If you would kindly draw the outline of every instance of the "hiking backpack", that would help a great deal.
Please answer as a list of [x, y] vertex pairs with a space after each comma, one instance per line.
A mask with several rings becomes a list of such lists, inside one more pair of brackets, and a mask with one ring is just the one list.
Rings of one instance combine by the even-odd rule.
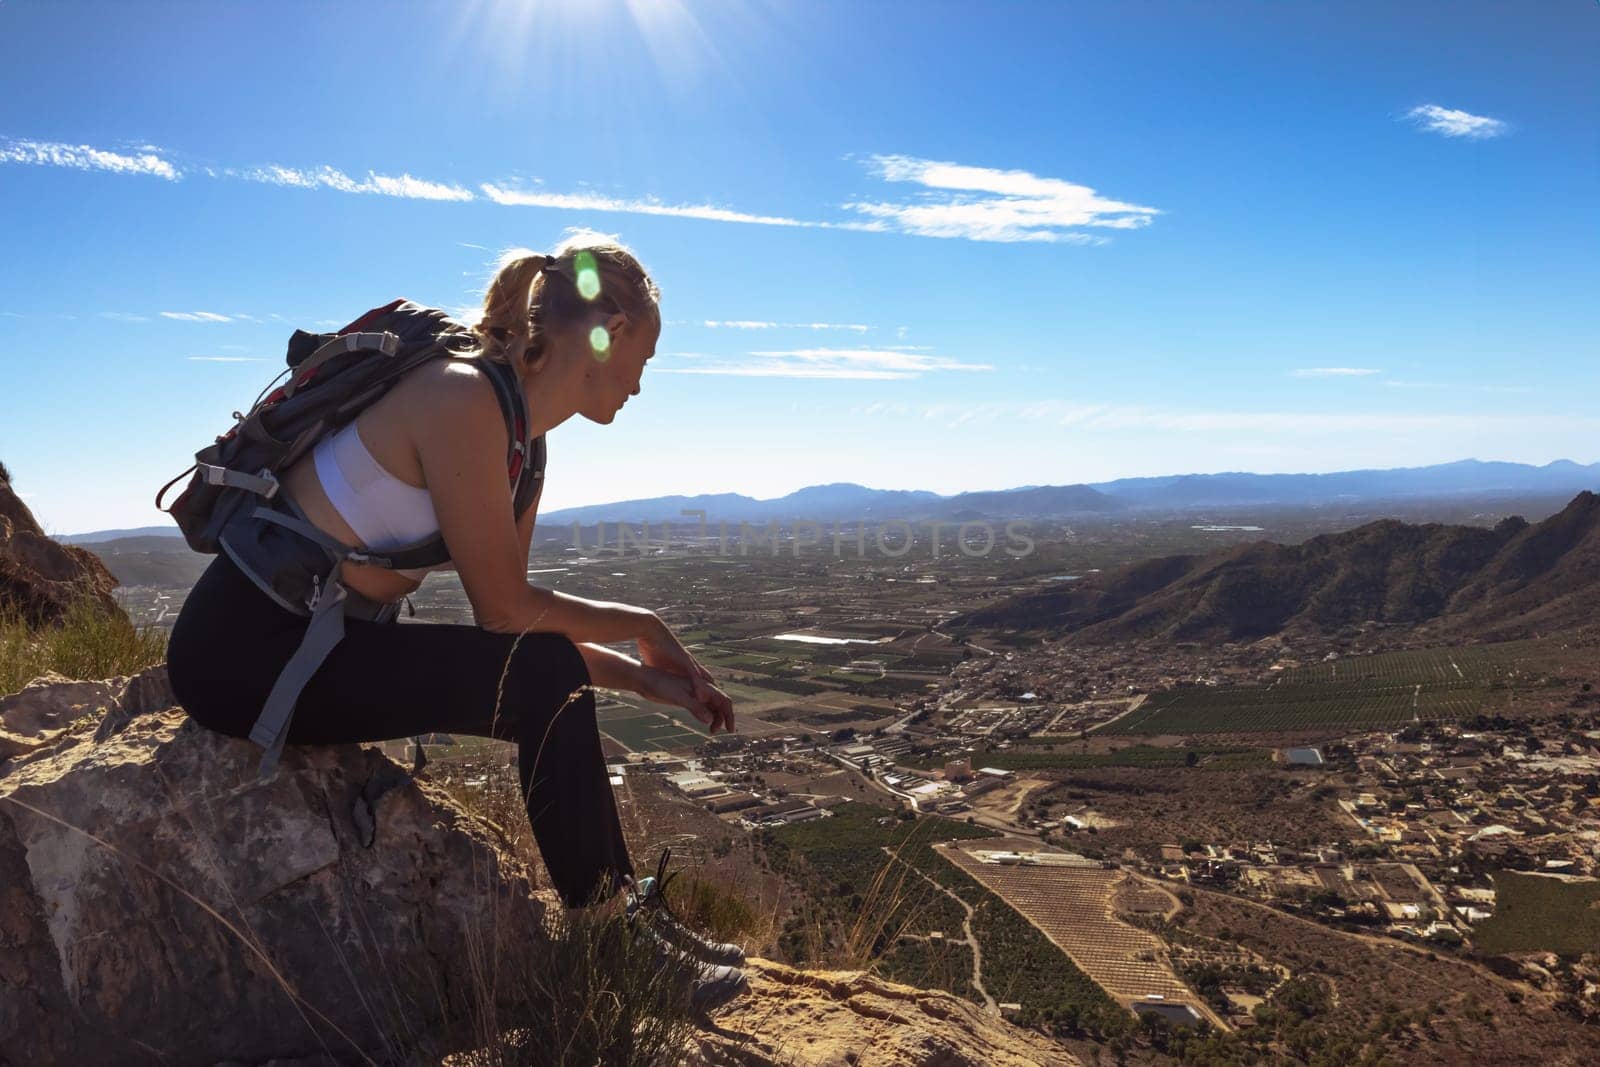
[[[469, 355], [479, 347], [475, 334], [440, 311], [398, 299], [364, 315], [335, 334], [315, 334], [297, 330], [288, 341], [287, 367], [245, 414], [234, 412], [235, 425], [195, 455], [195, 464], [160, 489], [155, 506], [172, 514], [191, 549], [204, 553], [226, 553], [263, 592], [285, 609], [311, 619], [303, 640], [276, 680], [249, 737], [265, 749], [259, 770], [266, 779], [277, 767], [299, 693], [343, 635], [345, 616], [387, 622], [396, 620], [400, 602], [378, 603], [348, 589], [339, 578], [345, 561], [397, 570], [434, 567], [450, 559], [440, 535], [386, 552], [351, 549], [312, 524], [297, 504], [279, 491], [279, 477], [324, 438], [347, 425], [410, 371], [436, 358], [465, 358], [482, 370], [493, 386], [508, 429], [507, 471], [514, 512], [520, 518], [531, 504], [544, 474], [544, 436], [528, 442], [526, 404], [512, 368], [503, 363]], [[187, 475], [190, 482], [167, 509], [161, 506], [167, 491]]]

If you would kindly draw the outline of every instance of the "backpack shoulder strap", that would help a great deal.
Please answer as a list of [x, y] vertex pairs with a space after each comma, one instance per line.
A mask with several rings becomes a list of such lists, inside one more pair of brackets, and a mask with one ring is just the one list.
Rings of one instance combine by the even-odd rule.
[[[513, 370], [504, 363], [478, 357], [468, 360], [483, 372], [493, 386], [508, 432], [507, 473], [514, 486], [513, 499], [514, 513], [519, 520], [532, 502], [543, 477], [546, 453], [544, 435], [530, 443], [526, 439], [528, 420], [525, 400]], [[437, 536], [413, 545], [382, 553], [381, 559], [373, 559], [392, 569], [405, 570], [433, 567], [450, 559], [442, 537]]]
[[508, 477], [514, 482], [514, 511], [519, 520], [530, 504], [543, 477], [545, 462], [545, 442], [543, 434], [532, 442], [527, 441], [528, 419], [525, 399], [514, 372], [507, 364], [479, 357], [473, 361], [488, 377], [495, 390], [509, 433], [507, 461]]

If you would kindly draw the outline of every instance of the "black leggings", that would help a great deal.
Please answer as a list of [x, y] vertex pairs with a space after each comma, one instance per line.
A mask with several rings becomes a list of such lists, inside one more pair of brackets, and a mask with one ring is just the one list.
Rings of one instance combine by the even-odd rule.
[[[345, 634], [300, 695], [287, 739], [288, 744], [338, 744], [399, 739], [438, 731], [517, 741], [519, 774], [530, 823], [555, 889], [569, 907], [613, 895], [632, 871], [601, 749], [587, 667], [574, 643], [562, 634], [528, 633], [519, 638], [466, 625], [377, 623], [348, 618]], [[205, 726], [233, 737], [247, 737], [277, 674], [298, 645], [309, 621], [274, 604], [226, 555], [219, 555], [197, 582], [174, 625], [168, 649], [169, 676], [176, 698], [189, 715]]]

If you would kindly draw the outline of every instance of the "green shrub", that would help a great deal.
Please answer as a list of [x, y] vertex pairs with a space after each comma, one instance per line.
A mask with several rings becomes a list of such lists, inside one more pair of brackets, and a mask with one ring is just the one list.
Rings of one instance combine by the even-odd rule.
[[166, 644], [166, 632], [154, 627], [137, 627], [121, 614], [109, 614], [91, 600], [84, 599], [73, 605], [60, 625], [42, 628], [29, 627], [17, 613], [0, 608], [0, 695], [16, 692], [35, 678], [52, 671], [76, 679], [99, 679], [132, 674], [163, 661]]

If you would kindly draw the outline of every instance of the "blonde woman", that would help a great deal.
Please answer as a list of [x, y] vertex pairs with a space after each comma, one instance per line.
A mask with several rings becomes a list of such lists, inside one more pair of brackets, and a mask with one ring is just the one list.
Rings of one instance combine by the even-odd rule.
[[[286, 738], [290, 745], [392, 740], [440, 731], [516, 741], [528, 818], [556, 890], [571, 908], [626, 900], [629, 913], [650, 915], [648, 928], [701, 958], [693, 993], [695, 1006], [710, 1009], [745, 989], [738, 946], [709, 944], [671, 919], [649, 879], [636, 883], [599, 744], [593, 686], [627, 691], [686, 709], [714, 733], [735, 728], [732, 702], [656, 613], [641, 607], [585, 599], [531, 585], [525, 575], [538, 498], [518, 517], [505, 470], [511, 435], [489, 375], [510, 371], [525, 403], [529, 445], [576, 414], [604, 425], [636, 394], [661, 330], [658, 289], [631, 251], [611, 241], [578, 235], [550, 255], [527, 252], [506, 257], [488, 289], [471, 358], [438, 358], [416, 368], [336, 434], [330, 434], [281, 475], [281, 491], [316, 529], [345, 546], [380, 552], [440, 534], [472, 607], [475, 625], [398, 625], [349, 617], [340, 639], [300, 692]], [[249, 737], [256, 714], [307, 631], [308, 619], [285, 608], [260, 579], [222, 551], [197, 583], [174, 626], [168, 654], [171, 683], [182, 707], [203, 725], [232, 736]], [[351, 595], [392, 605], [417, 588], [425, 572], [389, 570], [348, 562], [340, 578]], [[633, 641], [637, 659], [603, 647]]]

